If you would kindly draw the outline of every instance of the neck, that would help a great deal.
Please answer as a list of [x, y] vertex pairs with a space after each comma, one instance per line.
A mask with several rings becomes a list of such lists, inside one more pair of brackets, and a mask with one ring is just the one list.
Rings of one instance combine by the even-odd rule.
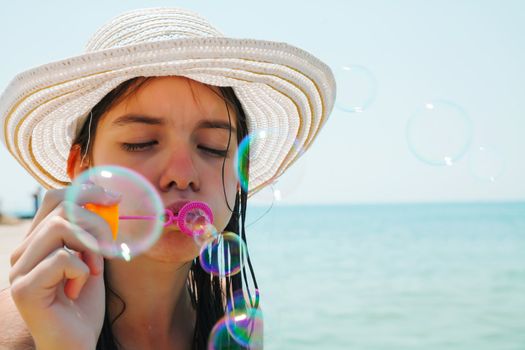
[[[138, 348], [143, 349], [154, 348], [158, 349], [167, 348], [184, 348], [189, 345], [193, 336], [195, 320], [195, 314], [186, 285], [191, 262], [176, 264], [159, 261], [154, 261], [145, 257], [140, 256], [129, 262], [115, 259], [108, 262], [106, 267], [108, 279], [111, 288], [123, 301], [109, 293], [108, 302], [110, 321], [116, 318], [123, 309], [122, 301], [125, 303], [125, 310], [114, 324], [113, 329], [115, 336], [123, 344], [132, 344], [127, 348]], [[178, 345], [175, 347], [176, 342], [187, 346]]]

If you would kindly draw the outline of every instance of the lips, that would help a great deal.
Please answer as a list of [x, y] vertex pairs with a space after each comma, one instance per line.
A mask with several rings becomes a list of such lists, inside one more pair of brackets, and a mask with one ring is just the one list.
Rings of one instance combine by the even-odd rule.
[[179, 201], [169, 204], [171, 205], [166, 206], [166, 209], [168, 209], [176, 216], [177, 216], [181, 208], [185, 205], [191, 201], [187, 201], [181, 200], [183, 201]]

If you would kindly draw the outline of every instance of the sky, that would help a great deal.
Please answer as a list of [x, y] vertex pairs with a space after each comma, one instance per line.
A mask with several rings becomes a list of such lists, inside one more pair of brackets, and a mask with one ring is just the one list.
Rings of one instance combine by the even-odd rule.
[[[16, 74], [32, 67], [82, 53], [85, 44], [98, 27], [123, 11], [144, 7], [169, 6], [181, 7], [198, 12], [228, 36], [283, 41], [307, 50], [327, 63], [333, 70], [338, 86], [337, 105], [313, 146], [275, 185], [253, 198], [255, 204], [275, 200], [281, 204], [362, 204], [387, 203], [525, 201], [525, 167], [522, 154], [525, 150], [525, 112], [521, 106], [525, 96], [525, 39], [525, 3], [518, 1], [402, 1], [377, 0], [365, 1], [330, 0], [314, 1], [267, 0], [263, 2], [233, 0], [149, 1], [126, 0], [60, 1], [14, 1], [5, 3], [0, 12], [0, 36], [2, 44], [0, 71], [1, 92]], [[0, 149], [0, 210], [8, 212], [32, 210], [32, 195], [38, 186], [2, 145]]]

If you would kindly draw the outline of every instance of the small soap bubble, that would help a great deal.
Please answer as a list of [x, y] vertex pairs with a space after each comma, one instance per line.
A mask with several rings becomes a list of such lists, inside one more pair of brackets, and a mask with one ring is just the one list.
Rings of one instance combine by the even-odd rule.
[[211, 227], [214, 219], [212, 210], [205, 202], [193, 201], [183, 205], [176, 215], [167, 210], [170, 217], [168, 219], [166, 224], [169, 225], [174, 224], [178, 225], [180, 230], [187, 235], [191, 237], [202, 236]]
[[197, 246], [202, 247], [206, 245], [211, 243], [214, 240], [218, 238], [219, 234], [214, 225], [208, 224], [203, 229], [199, 231], [199, 233], [194, 235], [194, 240], [197, 245]]
[[258, 223], [272, 210], [273, 206], [281, 200], [280, 191], [275, 187], [273, 183], [271, 183], [261, 189], [257, 192], [250, 198], [249, 205], [251, 205], [252, 209], [247, 211], [249, 212], [246, 227], [249, 227]]
[[213, 327], [208, 338], [207, 350], [225, 350], [236, 349], [240, 348], [240, 344], [237, 343], [229, 333], [226, 324], [226, 318], [222, 317]]
[[299, 159], [289, 167], [284, 174], [279, 177], [272, 183], [273, 189], [273, 197], [277, 203], [287, 200], [292, 200], [295, 195], [300, 193], [301, 186], [303, 182], [305, 175], [309, 173], [308, 167], [308, 163], [303, 159]]
[[240, 184], [245, 191], [248, 191], [249, 185], [248, 161], [251, 161], [250, 168], [258, 165], [257, 159], [265, 143], [271, 141], [270, 136], [274, 134], [271, 130], [261, 129], [253, 132], [246, 136], [239, 144], [234, 160], [234, 169]]
[[406, 137], [409, 149], [415, 157], [426, 164], [440, 166], [452, 166], [463, 157], [470, 145], [472, 137], [472, 124], [466, 113], [461, 106], [449, 101], [440, 100], [429, 102], [417, 109], [408, 121], [406, 125]]
[[[238, 343], [251, 349], [263, 349], [263, 328], [264, 330], [263, 314], [261, 310], [258, 306], [259, 294], [257, 290], [253, 300], [248, 303], [246, 302], [248, 299], [243, 290], [238, 290], [233, 294], [233, 299], [228, 301], [227, 308], [227, 312], [225, 318], [226, 327], [231, 337]], [[257, 304], [257, 308], [253, 306]]]
[[377, 81], [373, 73], [367, 67], [360, 65], [343, 65], [334, 70], [336, 78], [337, 88], [336, 107], [344, 112], [353, 113], [359, 113], [368, 109], [373, 103], [377, 94]]
[[188, 228], [188, 230], [192, 232], [193, 235], [201, 235], [205, 230], [211, 223], [208, 217], [204, 211], [200, 208], [193, 208], [186, 213], [185, 212], [184, 219], [184, 226]]
[[242, 292], [235, 292], [234, 297], [235, 303], [228, 301], [228, 308], [225, 316], [220, 319], [213, 328], [208, 339], [208, 350], [233, 349], [264, 349], [263, 339], [264, 329], [263, 315], [261, 309], [248, 306], [242, 300]]
[[240, 142], [234, 160], [234, 170], [240, 184], [245, 191], [249, 191], [249, 183], [248, 170], [253, 173], [259, 173], [259, 168], [265, 166], [269, 160], [262, 157], [267, 154], [263, 150], [269, 145], [277, 146], [287, 150], [287, 157], [292, 161], [302, 155], [305, 151], [304, 141], [296, 139], [288, 140], [286, 144], [282, 144], [283, 136], [284, 131], [278, 128], [270, 128], [266, 129], [259, 129], [249, 134]]
[[200, 253], [199, 259], [202, 267], [205, 271], [213, 275], [223, 277], [234, 275], [241, 271], [246, 252], [246, 245], [240, 236], [232, 232], [225, 231], [212, 241], [202, 247]]
[[[118, 257], [128, 261], [151, 247], [158, 239], [162, 233], [164, 208], [162, 201], [153, 186], [141, 175], [127, 168], [116, 166], [102, 166], [91, 168], [80, 174], [66, 190], [65, 199], [66, 212], [68, 220], [74, 224], [74, 231], [78, 238], [91, 249], [107, 257]], [[113, 199], [108, 202], [108, 197]]]
[[469, 168], [472, 175], [476, 178], [491, 182], [496, 182], [498, 178], [500, 178], [503, 172], [504, 164], [503, 157], [493, 148], [485, 146], [477, 146], [469, 155]]

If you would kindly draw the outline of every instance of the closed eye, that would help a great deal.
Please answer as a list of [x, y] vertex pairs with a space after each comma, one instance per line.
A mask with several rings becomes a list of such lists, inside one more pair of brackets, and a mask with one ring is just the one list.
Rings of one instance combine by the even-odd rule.
[[223, 158], [227, 156], [227, 148], [226, 150], [222, 150], [211, 148], [204, 146], [201, 145], [197, 147], [204, 152], [217, 157]]
[[147, 141], [149, 142], [139, 143], [124, 143], [122, 144], [122, 148], [127, 151], [133, 152], [137, 152], [146, 150], [159, 143], [156, 141]]

